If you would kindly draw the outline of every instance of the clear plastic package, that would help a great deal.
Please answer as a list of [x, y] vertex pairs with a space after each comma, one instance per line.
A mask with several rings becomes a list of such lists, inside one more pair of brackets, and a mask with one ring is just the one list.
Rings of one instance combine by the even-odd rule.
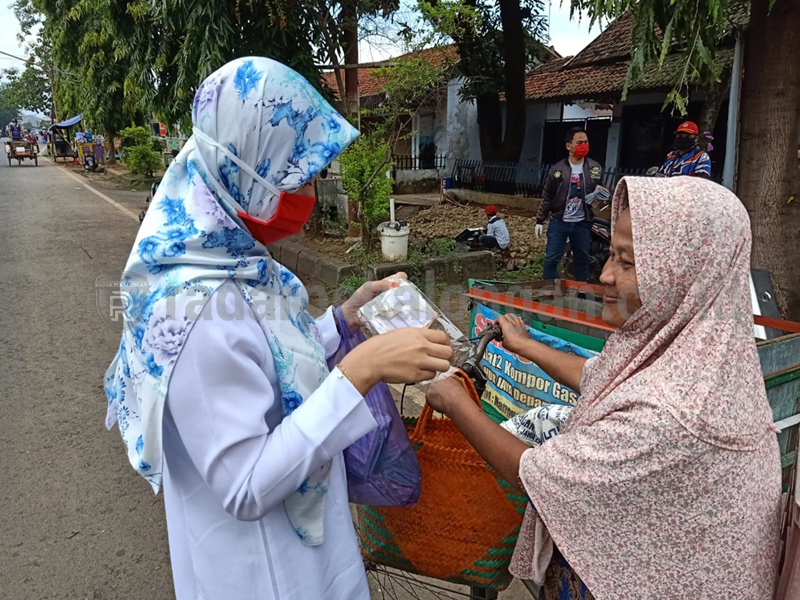
[[432, 302], [410, 281], [398, 277], [394, 281], [398, 284], [365, 304], [359, 310], [359, 316], [373, 334], [382, 334], [392, 330], [407, 327], [430, 328], [446, 332], [450, 338], [454, 354], [451, 364], [457, 366], [463, 364], [470, 355], [471, 345], [464, 335], [444, 314], [436, 305]]

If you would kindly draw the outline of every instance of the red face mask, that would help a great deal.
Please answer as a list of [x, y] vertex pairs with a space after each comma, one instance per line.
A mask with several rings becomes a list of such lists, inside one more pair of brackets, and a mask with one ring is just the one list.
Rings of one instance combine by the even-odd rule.
[[589, 151], [589, 142], [584, 142], [586, 143], [581, 143], [574, 146], [574, 154], [575, 158], [580, 160], [584, 158], [588, 155]]
[[316, 201], [316, 197], [280, 192], [276, 213], [267, 221], [255, 218], [242, 211], [236, 213], [242, 220], [253, 237], [264, 245], [270, 244], [301, 231], [303, 226], [309, 219]]

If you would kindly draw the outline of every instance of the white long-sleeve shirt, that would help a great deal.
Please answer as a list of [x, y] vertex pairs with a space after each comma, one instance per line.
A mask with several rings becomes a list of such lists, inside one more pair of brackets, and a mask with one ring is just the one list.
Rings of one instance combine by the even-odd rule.
[[[164, 488], [171, 557], [177, 600], [369, 600], [369, 591], [349, 509], [342, 451], [377, 425], [358, 391], [344, 378], [333, 374], [288, 417], [283, 418], [276, 371], [266, 337], [250, 310], [245, 318], [222, 320], [215, 297], [210, 298], [188, 337], [170, 379], [164, 422]], [[325, 501], [324, 544], [312, 547], [301, 543], [284, 509], [283, 500], [297, 489], [312, 470], [332, 459], [330, 485]], [[317, 323], [329, 357], [336, 351], [340, 340], [330, 309]], [[234, 315], [238, 289], [229, 282], [216, 291], [224, 294], [226, 315]]]

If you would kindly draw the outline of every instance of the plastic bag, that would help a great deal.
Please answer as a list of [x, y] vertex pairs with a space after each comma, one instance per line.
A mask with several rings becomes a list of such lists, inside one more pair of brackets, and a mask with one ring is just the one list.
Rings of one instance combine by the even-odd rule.
[[[366, 403], [379, 426], [344, 450], [349, 499], [351, 503], [378, 506], [408, 507], [416, 503], [421, 493], [421, 469], [408, 435], [388, 386], [383, 381], [372, 388], [365, 397]], [[332, 368], [351, 350], [366, 339], [362, 331], [353, 331], [344, 319], [341, 306], [333, 312], [342, 339], [338, 351], [327, 361]]]
[[[450, 364], [459, 367], [469, 358], [473, 348], [462, 332], [412, 283], [406, 279], [396, 278], [396, 286], [378, 295], [359, 309], [359, 315], [372, 333], [379, 334], [405, 327], [427, 327], [431, 329], [444, 331], [449, 335], [454, 354]], [[435, 379], [452, 374], [452, 367], [448, 372], [438, 374]], [[431, 382], [422, 382], [418, 385], [422, 387]]]
[[573, 406], [548, 404], [514, 416], [500, 425], [530, 446], [535, 447], [540, 446], [549, 439], [557, 435], [573, 411]]

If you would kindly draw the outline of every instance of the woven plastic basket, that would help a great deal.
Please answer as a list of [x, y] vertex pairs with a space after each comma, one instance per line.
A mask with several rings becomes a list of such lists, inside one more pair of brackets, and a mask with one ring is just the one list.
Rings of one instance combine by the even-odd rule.
[[[426, 404], [419, 419], [405, 419], [422, 471], [422, 489], [419, 502], [411, 508], [398, 508], [358, 506], [357, 521], [362, 550], [365, 557], [377, 563], [425, 576], [460, 584], [473, 585], [502, 590], [510, 584], [512, 576], [507, 572], [527, 503], [527, 498], [508, 483], [498, 478], [457, 429], [449, 418], [432, 418], [433, 410]], [[481, 406], [474, 387], [466, 375], [460, 373], [458, 377], [473, 399]]]

